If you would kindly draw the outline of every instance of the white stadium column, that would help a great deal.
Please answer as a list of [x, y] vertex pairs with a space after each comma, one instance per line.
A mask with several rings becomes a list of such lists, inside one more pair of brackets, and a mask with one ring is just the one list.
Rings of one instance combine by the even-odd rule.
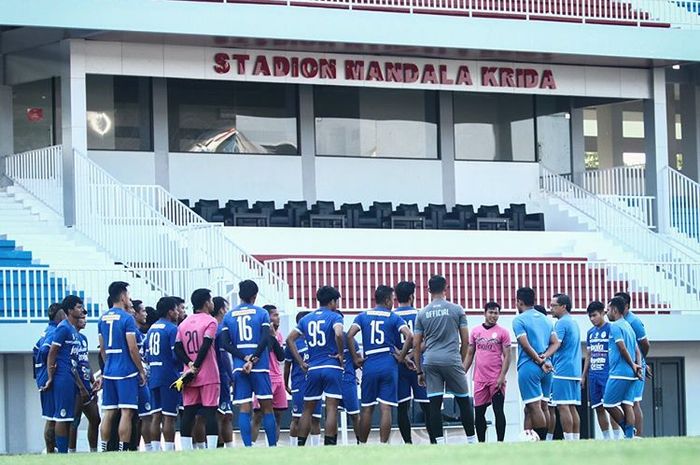
[[87, 155], [86, 102], [85, 53], [85, 42], [81, 39], [69, 39], [61, 42], [61, 50], [63, 61], [60, 78], [61, 92], [61, 118], [63, 157], [63, 181], [64, 185], [63, 200], [64, 220], [65, 226], [73, 226], [76, 221], [75, 198], [75, 166], [73, 150], [75, 150]]
[[644, 101], [644, 121], [646, 148], [646, 194], [655, 197], [656, 201], [654, 206], [655, 222], [658, 231], [664, 233], [669, 231], [669, 191], [667, 174], [665, 169], [668, 165], [668, 139], [666, 85], [665, 68], [655, 68], [650, 71], [652, 75], [652, 98]]
[[299, 95], [298, 94], [299, 109], [299, 140], [302, 168], [302, 181], [303, 197], [309, 204], [313, 203], [317, 200], [316, 179], [316, 166], [315, 158], [316, 154], [315, 135], [314, 100], [313, 86], [309, 85], [298, 85]]
[[579, 185], [583, 185], [583, 175], [585, 172], [585, 149], [584, 126], [584, 110], [581, 108], [572, 108], [570, 110], [570, 130], [571, 162], [573, 181]]
[[682, 173], [696, 181], [700, 181], [700, 85], [692, 82], [688, 84], [681, 84], [680, 91], [680, 105], [682, 136], [681, 151], [683, 155], [683, 166]]
[[456, 203], [455, 154], [454, 122], [452, 93], [445, 91], [438, 92], [439, 98], [439, 130], [440, 152], [442, 171], [442, 191], [443, 201], [449, 211]]
[[597, 107], [597, 128], [598, 132], [597, 143], [600, 165], [600, 169], [623, 166], [623, 140], [622, 117], [622, 111], [620, 106], [616, 104], [610, 104]]
[[167, 79], [163, 78], [152, 78], [153, 117], [153, 140], [155, 179], [155, 183], [169, 191], [169, 140], [167, 86]]

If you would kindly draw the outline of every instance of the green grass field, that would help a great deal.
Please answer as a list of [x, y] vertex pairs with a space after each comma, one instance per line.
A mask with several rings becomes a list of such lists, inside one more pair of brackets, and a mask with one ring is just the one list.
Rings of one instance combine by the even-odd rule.
[[281, 447], [274, 449], [261, 448], [247, 449], [240, 448], [152, 454], [148, 453], [115, 453], [97, 454], [0, 456], [0, 464], [5, 465], [190, 465], [194, 464], [225, 465], [434, 465], [494, 464], [499, 465], [589, 465], [593, 462], [615, 465], [631, 464], [638, 465], [700, 465], [700, 438], [691, 438], [648, 439], [629, 441], [582, 441], [577, 443], [551, 442], [439, 446], [390, 446], [293, 448]]

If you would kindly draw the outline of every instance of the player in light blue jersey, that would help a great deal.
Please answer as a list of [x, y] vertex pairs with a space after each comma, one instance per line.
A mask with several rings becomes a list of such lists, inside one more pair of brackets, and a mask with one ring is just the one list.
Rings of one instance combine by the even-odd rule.
[[[299, 419], [301, 418], [304, 406], [304, 394], [306, 383], [306, 373], [294, 358], [289, 347], [285, 346], [284, 352], [285, 356], [284, 373], [284, 384], [288, 394], [292, 396], [292, 418], [290, 423], [289, 438], [289, 443], [290, 447], [298, 447], [298, 439]], [[318, 402], [312, 415], [310, 432], [311, 446], [318, 446], [320, 443], [320, 420], [322, 416], [322, 403]], [[301, 357], [304, 362], [308, 363], [309, 358], [308, 349], [306, 342], [302, 337], [296, 340], [296, 348]], [[296, 324], [298, 325], [302, 318], [311, 313], [307, 311], [302, 311], [297, 313], [296, 318]]]
[[619, 438], [621, 431], [615, 422], [610, 422], [609, 417], [603, 405], [603, 396], [609, 373], [608, 353], [609, 349], [609, 338], [611, 330], [611, 324], [605, 320], [606, 309], [604, 303], [597, 301], [592, 301], [587, 308], [587, 314], [593, 326], [587, 331], [586, 346], [586, 354], [582, 376], [582, 386], [588, 389], [590, 407], [596, 412], [597, 420], [603, 435], [603, 439]]
[[[304, 398], [304, 407], [298, 433], [298, 446], [305, 446], [311, 427], [311, 419], [317, 405], [325, 394], [326, 402], [325, 445], [337, 445], [337, 416], [339, 403], [342, 398], [342, 380], [344, 360], [343, 354], [344, 348], [343, 318], [336, 312], [340, 295], [338, 290], [330, 286], [323, 286], [316, 293], [320, 308], [304, 317], [287, 338], [287, 345], [296, 361], [307, 374]], [[304, 361], [297, 349], [296, 340], [302, 337], [306, 340], [309, 357], [308, 362]]]
[[[363, 357], [358, 354], [353, 343], [349, 349], [356, 367], [362, 367], [361, 394], [360, 443], [366, 443], [371, 429], [371, 423], [375, 405], [379, 404], [381, 413], [380, 428], [380, 443], [388, 443], [391, 430], [392, 407], [398, 407], [398, 364], [403, 364], [412, 342], [412, 333], [402, 318], [392, 311], [394, 298], [394, 289], [380, 284], [375, 291], [376, 308], [361, 313], [356, 317], [347, 334], [348, 340], [352, 340], [359, 331], [362, 335]], [[395, 342], [403, 337], [404, 343], [400, 352], [395, 354]]]
[[162, 297], [156, 305], [156, 313], [159, 319], [150, 327], [147, 334], [149, 373], [148, 385], [150, 390], [152, 411], [151, 432], [151, 450], [156, 451], [161, 450], [161, 433], [164, 439], [163, 450], [174, 450], [175, 428], [179, 404], [179, 394], [175, 389], [170, 389], [170, 385], [178, 379], [183, 365], [178, 361], [174, 351], [177, 333], [177, 323], [179, 316], [177, 299], [171, 297]]
[[34, 376], [40, 395], [40, 400], [42, 412], [42, 417], [45, 421], [44, 434], [44, 439], [47, 453], [55, 453], [55, 431], [54, 410], [53, 391], [44, 389], [48, 379], [47, 362], [47, 358], [51, 345], [53, 334], [56, 328], [66, 317], [60, 303], [54, 303], [49, 306], [48, 313], [49, 324], [39, 337], [33, 349], [34, 372]]
[[117, 410], [121, 413], [119, 421], [119, 451], [126, 451], [131, 440], [132, 426], [132, 417], [138, 406], [139, 385], [145, 385], [147, 381], [145, 370], [142, 364], [136, 337], [138, 330], [133, 316], [128, 313], [131, 303], [127, 282], [116, 281], [109, 285], [109, 294], [113, 307], [101, 316], [98, 326], [100, 353], [104, 361], [102, 408], [104, 412], [101, 427], [101, 451], [106, 451]]
[[646, 362], [646, 358], [650, 348], [650, 344], [644, 324], [639, 317], [630, 311], [631, 297], [627, 292], [619, 292], [614, 295], [621, 298], [625, 301], [625, 309], [624, 318], [630, 325], [634, 331], [638, 346], [642, 356], [641, 361], [642, 371], [645, 375], [635, 383], [635, 402], [634, 406], [635, 418], [635, 435], [639, 436], [643, 436], [643, 412], [641, 408], [641, 403], [645, 386], [645, 380], [647, 377], [651, 378], [651, 372]]
[[[401, 436], [406, 444], [412, 444], [411, 424], [409, 416], [409, 411], [411, 404], [411, 400], [418, 404], [424, 416], [426, 429], [432, 444], [435, 440], [430, 428], [430, 411], [426, 388], [419, 385], [415, 367], [409, 355], [404, 363], [398, 365], [398, 424]], [[418, 310], [413, 306], [415, 297], [415, 286], [413, 282], [401, 281], [395, 287], [396, 296], [399, 306], [393, 311], [406, 322], [412, 334], [414, 330], [416, 317]], [[405, 341], [402, 335], [396, 343], [396, 349], [400, 351]]]
[[67, 317], [55, 329], [47, 358], [47, 381], [44, 390], [52, 390], [54, 395], [54, 412], [53, 416], [55, 423], [56, 445], [59, 453], [67, 453], [70, 428], [75, 416], [76, 397], [78, 390], [78, 382], [73, 373], [74, 367], [78, 365], [78, 356], [80, 349], [79, 337], [77, 329], [78, 321], [86, 315], [82, 300], [73, 294], [63, 298], [61, 305]]
[[534, 309], [535, 299], [535, 291], [527, 286], [517, 290], [516, 295], [517, 306], [520, 313], [513, 321], [513, 330], [518, 342], [518, 382], [521, 398], [526, 407], [527, 420], [540, 437], [541, 441], [547, 438], [547, 404], [551, 390], [551, 379], [549, 373], [554, 370], [549, 358], [558, 349], [560, 344], [553, 330], [553, 326], [546, 316]]
[[253, 393], [255, 393], [263, 413], [263, 425], [269, 446], [276, 446], [276, 424], [272, 402], [273, 395], [269, 372], [269, 349], [270, 319], [268, 311], [255, 305], [258, 292], [258, 285], [249, 279], [239, 283], [239, 296], [242, 303], [235, 307], [224, 317], [222, 331], [228, 334], [228, 338], [224, 337], [221, 340], [224, 347], [233, 356], [234, 374], [234, 405], [240, 405], [239, 426], [245, 447], [252, 447], [252, 437], [251, 422]]
[[637, 344], [634, 331], [624, 317], [625, 300], [619, 297], [615, 297], [608, 303], [608, 317], [611, 322], [611, 329], [609, 343], [609, 378], [606, 384], [603, 405], [611, 416], [620, 426], [623, 430], [626, 438], [630, 439], [634, 437], [635, 414], [634, 409], [635, 382], [643, 376], [641, 365], [641, 353]]
[[555, 333], [560, 345], [553, 357], [554, 373], [552, 385], [552, 402], [557, 408], [565, 440], [580, 440], [580, 420], [578, 409], [581, 403], [581, 344], [579, 327], [576, 321], [570, 315], [572, 304], [570, 297], [564, 294], [556, 294], [551, 298], [550, 307], [552, 313], [558, 320], [555, 325]]

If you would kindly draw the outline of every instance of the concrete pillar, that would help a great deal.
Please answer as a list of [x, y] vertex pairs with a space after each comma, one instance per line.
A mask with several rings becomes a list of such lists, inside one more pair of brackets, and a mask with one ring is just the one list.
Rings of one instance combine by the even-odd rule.
[[301, 156], [302, 170], [302, 178], [303, 198], [310, 204], [317, 202], [316, 177], [316, 167], [315, 163], [316, 155], [315, 132], [314, 103], [313, 87], [310, 85], [299, 85], [299, 122], [300, 132], [299, 143]]
[[63, 196], [64, 224], [69, 227], [74, 225], [76, 220], [75, 199], [75, 173], [74, 150], [87, 156], [86, 103], [85, 53], [85, 44], [83, 39], [69, 39], [61, 42], [61, 52], [63, 59], [63, 63], [61, 71], [61, 126], [63, 154]]
[[[692, 83], [690, 84], [682, 84], [680, 90], [681, 97], [680, 102], [680, 108], [682, 131], [681, 152], [683, 155], [683, 166], [682, 173], [696, 181], [700, 181], [700, 85]], [[674, 168], [676, 164], [671, 164]]]
[[583, 185], [583, 176], [585, 172], [585, 148], [584, 125], [584, 110], [581, 108], [572, 108], [570, 110], [570, 133], [571, 163], [573, 182], [579, 185]]
[[651, 70], [652, 76], [652, 98], [644, 101], [644, 119], [646, 150], [646, 185], [647, 195], [654, 196], [656, 200], [654, 207], [654, 219], [658, 231], [662, 233], [669, 232], [669, 190], [666, 169], [668, 165], [668, 137], [665, 70], [661, 68], [655, 68]]
[[155, 183], [169, 191], [169, 139], [168, 116], [167, 80], [163, 78], [153, 78], [152, 81], [153, 116], [153, 147], [154, 153]]
[[455, 152], [454, 127], [453, 96], [451, 92], [446, 92], [442, 91], [438, 93], [439, 97], [439, 142], [442, 173], [442, 190], [443, 202], [449, 210], [456, 204]]
[[623, 166], [623, 143], [622, 120], [622, 110], [620, 106], [616, 104], [597, 106], [597, 127], [598, 131], [597, 142], [598, 153], [600, 162], [600, 169]]
[[12, 88], [4, 84], [3, 78], [4, 74], [4, 60], [0, 59], [0, 187], [3, 186], [5, 170], [4, 156], [14, 153], [13, 119]]

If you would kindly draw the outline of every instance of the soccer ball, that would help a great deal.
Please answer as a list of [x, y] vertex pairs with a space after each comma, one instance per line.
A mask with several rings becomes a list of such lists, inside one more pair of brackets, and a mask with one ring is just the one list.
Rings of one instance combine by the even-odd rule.
[[520, 433], [520, 437], [519, 437], [521, 442], [532, 442], [539, 441], [540, 439], [538, 434], [534, 431], [530, 429], [526, 430], [524, 430]]

